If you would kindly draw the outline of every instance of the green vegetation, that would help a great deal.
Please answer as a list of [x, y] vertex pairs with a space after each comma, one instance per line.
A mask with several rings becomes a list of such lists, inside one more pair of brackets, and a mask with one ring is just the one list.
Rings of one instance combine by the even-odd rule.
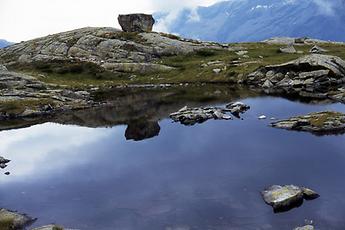
[[5, 216], [1, 218], [0, 221], [0, 229], [3, 230], [13, 230], [14, 228], [13, 224], [14, 220], [14, 218], [13, 217], [9, 217]]
[[[301, 54], [287, 54], [278, 52], [281, 45], [271, 45], [263, 43], [240, 43], [236, 44], [231, 44], [229, 50], [220, 50], [202, 49], [193, 53], [183, 55], [164, 57], [157, 60], [155, 64], [162, 64], [176, 68], [170, 72], [145, 74], [133, 73], [113, 73], [99, 68], [96, 64], [90, 63], [65, 62], [43, 63], [38, 63], [28, 66], [14, 65], [12, 69], [28, 73], [38, 77], [42, 81], [59, 85], [66, 87], [80, 88], [97, 87], [105, 87], [117, 85], [134, 84], [182, 83], [234, 83], [241, 79], [261, 66], [284, 63], [290, 61], [307, 54], [313, 45], [295, 45], [296, 50], [304, 52]], [[321, 47], [330, 51], [327, 54], [339, 56], [345, 60], [345, 51], [344, 46], [332, 44], [325, 44]], [[107, 35], [112, 36], [120, 37], [127, 40], [142, 38], [135, 33], [117, 32]], [[249, 52], [243, 56], [238, 55], [233, 50], [245, 50]], [[213, 69], [220, 69], [220, 73], [215, 73]]]
[[323, 127], [325, 123], [326, 122], [330, 120], [334, 120], [334, 118], [341, 117], [343, 117], [343, 114], [341, 113], [329, 111], [327, 112], [322, 112], [320, 116], [312, 117], [310, 120], [310, 124], [316, 127]]
[[46, 105], [50, 104], [50, 105], [54, 106], [54, 102], [51, 100], [46, 99], [42, 100], [43, 99], [38, 100], [34, 100], [30, 99], [32, 100], [20, 100], [1, 102], [0, 105], [0, 113], [5, 113], [11, 116], [11, 115], [15, 115], [23, 113], [26, 109], [30, 109], [33, 110], [38, 109], [43, 106]]

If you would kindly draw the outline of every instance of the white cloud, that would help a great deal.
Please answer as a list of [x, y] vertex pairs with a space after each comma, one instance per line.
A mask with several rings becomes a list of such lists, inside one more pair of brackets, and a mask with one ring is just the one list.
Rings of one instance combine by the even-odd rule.
[[178, 11], [185, 7], [192, 8], [198, 5], [209, 5], [220, 0], [163, 0], [98, 0], [96, 1], [86, 0], [0, 0], [0, 37], [8, 40], [17, 42], [68, 30], [74, 29], [87, 26], [102, 26], [119, 27], [117, 21], [117, 15], [121, 13], [151, 13], [159, 11], [174, 12], [171, 14], [176, 15]]

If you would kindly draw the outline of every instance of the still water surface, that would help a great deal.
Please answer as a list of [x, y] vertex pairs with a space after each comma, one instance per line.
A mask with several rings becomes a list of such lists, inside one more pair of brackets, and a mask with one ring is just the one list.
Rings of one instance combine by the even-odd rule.
[[[280, 130], [269, 127], [269, 120], [259, 121], [257, 117], [263, 114], [269, 117], [284, 118], [313, 111], [330, 110], [345, 112], [345, 107], [340, 104], [310, 105], [279, 98], [267, 97], [254, 97], [241, 100], [252, 107], [241, 120], [223, 121], [210, 121], [190, 127], [171, 122], [169, 118], [160, 117], [158, 129], [156, 125], [150, 126], [154, 134], [143, 136], [141, 141], [125, 140], [126, 124], [105, 128], [94, 128], [46, 123], [25, 128], [0, 132], [0, 154], [12, 160], [6, 170], [11, 172], [11, 176], [0, 175], [0, 207], [20, 211], [38, 219], [34, 226], [55, 223], [71, 228], [88, 230], [133, 229], [149, 230], [160, 229], [291, 229], [305, 224], [306, 220], [313, 220], [317, 229], [345, 229], [345, 135], [320, 137], [307, 133]], [[274, 214], [271, 208], [264, 203], [259, 193], [262, 189], [273, 184], [293, 184], [306, 186], [316, 190], [322, 196], [317, 200], [307, 201], [300, 207], [284, 213]]]

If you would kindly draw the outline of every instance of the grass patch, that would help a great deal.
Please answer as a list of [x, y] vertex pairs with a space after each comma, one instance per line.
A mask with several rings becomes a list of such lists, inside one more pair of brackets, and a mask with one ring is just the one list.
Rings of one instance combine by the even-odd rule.
[[11, 116], [11, 115], [15, 115], [23, 113], [26, 109], [36, 110], [42, 107], [43, 106], [50, 104], [52, 106], [54, 106], [55, 102], [54, 104], [53, 100], [47, 99], [40, 99], [35, 100], [29, 99], [31, 100], [20, 100], [1, 102], [0, 105], [0, 113], [4, 113]]

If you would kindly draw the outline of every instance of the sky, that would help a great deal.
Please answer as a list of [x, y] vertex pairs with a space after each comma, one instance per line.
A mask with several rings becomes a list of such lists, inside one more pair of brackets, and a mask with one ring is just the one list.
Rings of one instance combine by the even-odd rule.
[[[107, 26], [120, 28], [117, 22], [117, 15], [128, 13], [150, 13], [162, 11], [169, 12], [176, 12], [184, 7], [193, 8], [197, 6], [207, 6], [215, 3], [221, 0], [0, 0], [0, 39], [4, 39], [14, 42], [19, 42], [56, 33], [70, 30], [88, 26]], [[164, 30], [164, 24], [158, 28]]]

